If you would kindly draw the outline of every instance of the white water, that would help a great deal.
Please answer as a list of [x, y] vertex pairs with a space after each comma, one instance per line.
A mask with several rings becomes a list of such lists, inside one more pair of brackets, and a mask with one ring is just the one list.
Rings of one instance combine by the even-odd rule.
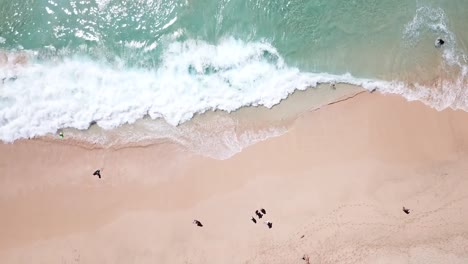
[[[417, 83], [412, 84], [411, 87], [401, 87], [398, 89], [387, 89], [388, 92], [399, 94], [410, 100], [419, 100], [430, 106], [440, 110], [447, 108], [468, 110], [468, 57], [458, 45], [459, 41], [454, 33], [450, 29], [450, 24], [443, 9], [424, 6], [417, 8], [414, 18], [406, 24], [403, 33], [403, 38], [407, 44], [416, 47], [421, 46], [421, 41], [427, 36], [431, 37], [435, 44], [436, 38], [442, 38], [446, 43], [439, 49], [442, 65], [438, 70], [438, 76], [434, 76], [435, 82], [425, 86]], [[435, 64], [431, 67], [437, 67]]]
[[116, 129], [104, 131], [96, 127], [86, 131], [70, 129], [65, 130], [66, 138], [72, 138], [79, 141], [94, 143], [105, 146], [139, 146], [162, 141], [176, 143], [180, 145], [191, 152], [217, 159], [226, 159], [240, 152], [243, 148], [272, 137], [280, 136], [288, 131], [286, 126], [282, 125], [262, 125], [254, 127], [250, 125], [241, 124], [238, 118], [227, 114], [217, 113], [208, 117], [196, 118], [185, 124], [175, 127], [161, 120], [156, 120], [142, 119], [131, 125], [125, 125]]
[[[0, 56], [0, 78], [5, 80], [0, 84], [0, 140], [10, 142], [22, 138], [30, 138], [54, 133], [63, 128], [87, 129], [94, 122], [104, 129], [111, 129], [134, 122], [146, 116], [153, 119], [162, 118], [174, 127], [191, 119], [195, 114], [213, 110], [233, 111], [245, 106], [263, 106], [271, 108], [296, 90], [303, 90], [321, 83], [346, 83], [364, 87], [370, 90], [377, 88], [380, 92], [399, 94], [410, 100], [419, 100], [437, 109], [451, 108], [468, 110], [467, 75], [468, 70], [466, 55], [457, 48], [455, 35], [449, 30], [443, 11], [439, 9], [420, 8], [413, 19], [404, 27], [403, 38], [411, 45], [417, 45], [426, 30], [447, 39], [447, 44], [441, 50], [441, 58], [448, 67], [456, 67], [459, 76], [454, 79], [440, 79], [435, 87], [427, 87], [421, 84], [356, 78], [350, 74], [338, 75], [302, 72], [296, 68], [287, 66], [275, 48], [267, 42], [246, 43], [232, 38], [225, 39], [216, 45], [197, 40], [175, 41], [165, 49], [159, 67], [155, 69], [128, 68], [121, 65], [95, 61], [82, 57], [53, 58], [47, 61], [39, 61], [30, 53], [30, 62], [23, 64], [14, 62], [15, 54], [8, 54], [8, 58]], [[199, 134], [195, 131], [166, 129], [169, 138], [186, 146], [192, 146], [198, 152], [225, 158], [253, 143], [285, 132], [284, 128], [236, 134], [234, 128], [214, 141], [206, 141], [207, 132]], [[127, 43], [133, 47], [139, 43]], [[138, 135], [139, 139], [143, 137], [152, 135]], [[99, 141], [88, 137], [91, 142]]]
[[67, 127], [81, 129], [87, 129], [91, 123], [95, 122], [104, 129], [111, 129], [127, 123], [132, 123], [146, 115], [154, 119], [162, 118], [174, 126], [189, 120], [197, 113], [213, 110], [233, 111], [244, 106], [259, 106], [272, 107], [297, 89], [302, 91], [308, 87], [315, 87], [318, 83], [341, 82], [359, 85], [371, 89], [378, 87], [382, 88], [394, 85], [387, 82], [355, 78], [348, 74], [340, 76], [325, 74], [304, 73], [295, 68], [286, 66], [274, 47], [266, 43], [246, 43], [232, 39], [227, 39], [216, 46], [200, 41], [173, 42], [163, 55], [161, 65], [155, 70], [125, 68], [76, 57], [56, 61], [36, 62], [32, 61], [25, 65], [8, 65], [1, 68], [0, 78], [6, 78], [1, 86], [0, 99], [0, 139], [9, 142], [22, 138], [29, 138], [56, 132], [58, 129]]

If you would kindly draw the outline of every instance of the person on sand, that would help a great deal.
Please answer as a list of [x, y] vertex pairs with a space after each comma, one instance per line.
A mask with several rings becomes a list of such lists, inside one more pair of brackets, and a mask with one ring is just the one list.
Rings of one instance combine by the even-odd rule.
[[255, 213], [258, 217], [260, 219], [264, 216], [258, 211], [260, 210], [256, 210]]
[[410, 209], [403, 207], [403, 212], [407, 214], [411, 213], [410, 212]]
[[257, 222], [257, 220], [253, 217], [251, 217], [251, 221], [256, 224]]
[[101, 179], [101, 174], [99, 169], [97, 170], [93, 173], [93, 176], [98, 176], [99, 179]]
[[268, 221], [263, 222], [268, 226], [269, 229], [273, 228], [272, 227], [272, 222]]
[[265, 215], [266, 214], [266, 210], [262, 208], [261, 210], [260, 208], [261, 213]]
[[203, 227], [203, 225], [200, 221], [196, 220], [194, 220], [193, 223], [194, 224], [198, 226], [199, 227]]
[[310, 264], [310, 259], [308, 255], [304, 254], [302, 258], [302, 260], [303, 260], [307, 263], [305, 264]]

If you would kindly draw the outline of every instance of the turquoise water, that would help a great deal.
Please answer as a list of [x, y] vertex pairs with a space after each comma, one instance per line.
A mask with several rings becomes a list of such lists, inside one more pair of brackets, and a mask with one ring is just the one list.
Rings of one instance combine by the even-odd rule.
[[[163, 118], [171, 124], [176, 125], [191, 119], [194, 114], [216, 109], [232, 111], [246, 105], [262, 105], [271, 107], [297, 89], [303, 90], [323, 82], [343, 82], [400, 94], [411, 100], [421, 100], [439, 109], [449, 107], [466, 109], [468, 105], [466, 90], [468, 34], [465, 28], [468, 23], [468, 0], [439, 1], [341, 0], [239, 0], [129, 1], [105, 0], [95, 1], [36, 0], [14, 1], [0, 0], [0, 48], [2, 52], [0, 74], [3, 80], [0, 89], [0, 138], [6, 141], [43, 135], [67, 127], [86, 129], [93, 123], [107, 129], [134, 122], [142, 117]], [[442, 48], [433, 47], [437, 37], [447, 40]]]
[[[130, 65], [153, 67], [157, 66], [159, 57], [164, 48], [165, 37], [179, 31], [183, 32], [179, 39], [201, 39], [213, 44], [228, 36], [248, 42], [266, 41], [272, 44], [290, 65], [298, 67], [303, 70], [336, 73], [350, 72], [371, 77], [379, 75], [389, 76], [389, 72], [381, 64], [382, 59], [409, 50], [403, 47], [402, 31], [407, 23], [411, 21], [420, 7], [440, 8], [443, 12], [454, 32], [463, 32], [468, 20], [465, 12], [468, 8], [468, 2], [463, 0], [441, 1], [388, 1], [366, 0], [353, 1], [331, 0], [293, 1], [280, 0], [276, 1], [259, 0], [253, 1], [237, 0], [223, 1], [203, 0], [181, 1], [36, 1], [10, 1], [2, 0], [0, 4], [2, 20], [0, 26], [1, 36], [6, 40], [1, 47], [9, 49], [21, 47], [30, 50], [42, 50], [49, 45], [58, 49], [67, 49], [70, 54], [83, 49], [96, 56], [104, 56], [108, 59], [122, 58]], [[459, 36], [458, 42], [466, 48], [467, 34]], [[129, 48], [124, 44], [133, 42], [142, 43], [136, 48]], [[157, 48], [151, 52], [143, 51], [155, 43], [159, 44]], [[433, 38], [437, 37], [437, 32], [427, 35]], [[360, 58], [366, 58], [366, 63], [359, 63]], [[173, 24], [168, 25], [173, 19], [177, 19]]]

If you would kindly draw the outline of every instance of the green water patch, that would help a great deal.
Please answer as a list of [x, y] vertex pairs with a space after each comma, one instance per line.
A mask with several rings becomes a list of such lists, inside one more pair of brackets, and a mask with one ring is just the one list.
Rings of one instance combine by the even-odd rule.
[[0, 47], [7, 50], [22, 49], [34, 50], [51, 57], [84, 54], [96, 59], [111, 61], [119, 60], [126, 65], [134, 67], [156, 68], [166, 47], [172, 42], [193, 39], [203, 40], [215, 45], [224, 39], [232, 37], [247, 42], [269, 42], [276, 48], [287, 64], [305, 71], [341, 74], [348, 72], [360, 77], [390, 79], [404, 78], [415, 69], [431, 63], [437, 63], [439, 56], [433, 48], [433, 42], [438, 32], [426, 31], [417, 39], [424, 44], [419, 47], [408, 45], [404, 35], [405, 27], [417, 14], [417, 10], [423, 6], [433, 9], [442, 9], [445, 15], [448, 29], [454, 33], [457, 45], [466, 52], [468, 34], [464, 28], [468, 22], [465, 11], [468, 7], [468, 2], [461, 0], [444, 1], [428, 0], [420, 1], [340, 0], [167, 0], [160, 1], [146, 0], [133, 1], [111, 0], [107, 1], [85, 0], [28, 0], [22, 1], [0, 0], [0, 36], [3, 40]]

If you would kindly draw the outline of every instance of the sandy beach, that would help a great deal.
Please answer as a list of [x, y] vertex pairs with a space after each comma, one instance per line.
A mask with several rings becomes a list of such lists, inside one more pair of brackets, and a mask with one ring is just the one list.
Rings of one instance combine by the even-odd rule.
[[[313, 263], [468, 263], [468, 128], [468, 112], [447, 110], [439, 112], [418, 102], [408, 102], [397, 96], [362, 93], [354, 97], [305, 113], [295, 121], [288, 133], [253, 145], [227, 160], [216, 160], [186, 152], [176, 145], [167, 143], [149, 146], [118, 149], [88, 149], [63, 141], [25, 140], [0, 145], [0, 263], [123, 263], [307, 263], [304, 257]], [[259, 208], [266, 208], [266, 214], [255, 225], [250, 219]], [[102, 169], [102, 179], [91, 176], [95, 169]], [[205, 225], [200, 228], [191, 223], [196, 218]], [[270, 230], [262, 221], [271, 221], [274, 225]], [[411, 210], [407, 216], [402, 210], [403, 205]]]

